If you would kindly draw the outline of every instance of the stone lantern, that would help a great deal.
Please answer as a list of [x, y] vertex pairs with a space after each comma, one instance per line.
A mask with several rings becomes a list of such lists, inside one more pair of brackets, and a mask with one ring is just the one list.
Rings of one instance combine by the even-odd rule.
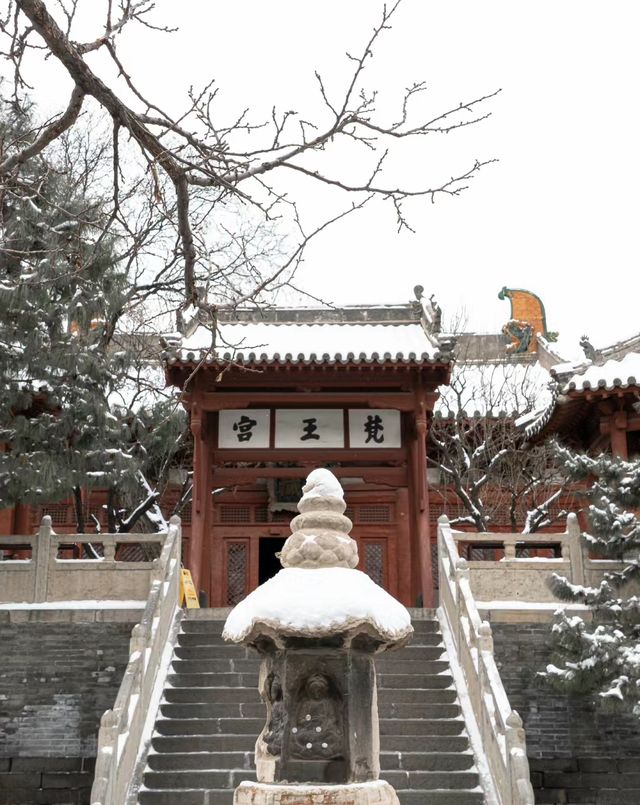
[[259, 681], [260, 693], [267, 706], [267, 721], [257, 741], [255, 756], [258, 782], [242, 782], [235, 792], [233, 805], [340, 805], [397, 805], [398, 799], [391, 785], [379, 779], [379, 733], [374, 655], [407, 644], [413, 631], [408, 611], [364, 573], [355, 569], [358, 562], [357, 545], [348, 535], [353, 523], [346, 517], [343, 490], [333, 474], [322, 468], [310, 473], [297, 509], [301, 513], [291, 521], [292, 533], [279, 556], [284, 569], [249, 595], [230, 613], [222, 635], [228, 640], [254, 647], [263, 657]]

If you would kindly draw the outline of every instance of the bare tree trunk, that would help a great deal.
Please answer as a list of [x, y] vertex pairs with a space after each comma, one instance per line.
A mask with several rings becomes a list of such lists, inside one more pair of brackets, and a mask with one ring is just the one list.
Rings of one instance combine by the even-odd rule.
[[84, 515], [82, 495], [81, 488], [77, 485], [73, 487], [73, 494], [74, 506], [77, 529], [78, 533], [86, 533], [86, 525]]

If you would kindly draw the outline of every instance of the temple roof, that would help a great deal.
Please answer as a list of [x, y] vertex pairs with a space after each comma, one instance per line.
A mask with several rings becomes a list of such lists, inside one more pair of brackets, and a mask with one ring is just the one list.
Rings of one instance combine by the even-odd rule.
[[215, 326], [201, 321], [186, 330], [185, 335], [165, 336], [165, 358], [169, 363], [228, 362], [270, 364], [296, 363], [313, 364], [375, 363], [450, 363], [450, 344], [431, 328], [422, 304], [415, 302], [403, 305], [361, 306], [337, 309], [281, 308], [266, 311], [252, 310], [238, 310], [230, 314], [219, 313]]
[[551, 375], [557, 384], [551, 400], [548, 405], [539, 412], [535, 418], [520, 422], [527, 438], [535, 438], [563, 428], [577, 417], [584, 416], [585, 394], [599, 391], [608, 392], [618, 389], [623, 390], [640, 388], [640, 334], [597, 351], [584, 339], [585, 352], [591, 356], [582, 362], [557, 364], [551, 368]]

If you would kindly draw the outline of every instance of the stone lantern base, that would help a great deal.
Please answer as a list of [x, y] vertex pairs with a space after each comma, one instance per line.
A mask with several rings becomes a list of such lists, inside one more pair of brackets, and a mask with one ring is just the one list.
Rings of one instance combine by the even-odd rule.
[[399, 805], [399, 800], [393, 788], [385, 781], [378, 780], [370, 782], [339, 785], [288, 784], [276, 783], [243, 782], [235, 789], [233, 805]]

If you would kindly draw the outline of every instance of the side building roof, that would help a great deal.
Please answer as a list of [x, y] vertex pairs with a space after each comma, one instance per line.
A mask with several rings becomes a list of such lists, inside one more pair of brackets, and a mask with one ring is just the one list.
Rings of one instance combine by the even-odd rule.
[[595, 350], [584, 338], [583, 347], [588, 358], [581, 362], [556, 364], [551, 370], [551, 375], [555, 381], [554, 393], [549, 403], [534, 419], [522, 423], [527, 439], [539, 439], [553, 432], [559, 432], [571, 427], [585, 417], [589, 405], [587, 397], [599, 392], [605, 395], [617, 391], [640, 392], [640, 334], [618, 342], [600, 350]]

